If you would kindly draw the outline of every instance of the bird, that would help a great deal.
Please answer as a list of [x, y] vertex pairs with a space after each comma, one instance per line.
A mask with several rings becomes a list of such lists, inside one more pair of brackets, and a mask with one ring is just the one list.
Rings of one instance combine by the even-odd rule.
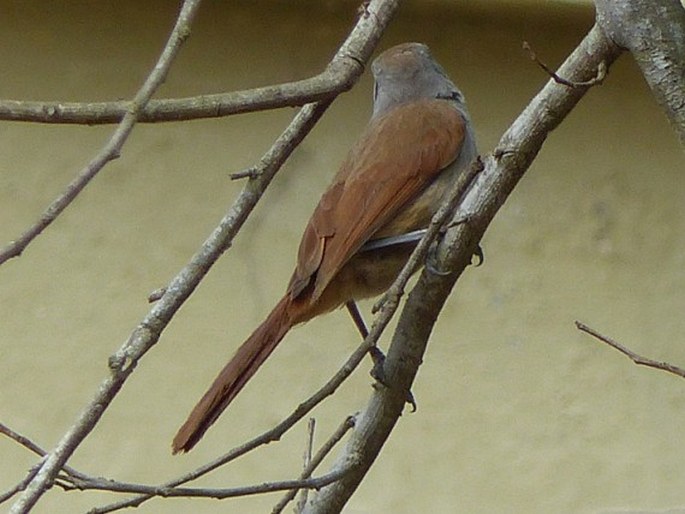
[[387, 290], [398, 275], [440, 204], [448, 188], [477, 155], [475, 136], [463, 94], [449, 77], [425, 44], [411, 42], [394, 46], [379, 55], [371, 65], [374, 80], [373, 111], [367, 126], [346, 156], [308, 221], [300, 242], [295, 269], [283, 296], [264, 320], [235, 352], [180, 428], [172, 442], [172, 453], [186, 452], [193, 448], [270, 355], [291, 328], [335, 309], [349, 302], [378, 295]]

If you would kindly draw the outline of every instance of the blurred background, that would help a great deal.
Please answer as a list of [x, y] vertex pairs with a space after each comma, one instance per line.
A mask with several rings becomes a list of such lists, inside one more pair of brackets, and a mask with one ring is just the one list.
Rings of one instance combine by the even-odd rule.
[[[483, 241], [485, 265], [465, 272], [438, 322], [413, 390], [419, 412], [404, 416], [345, 513], [465, 512], [474, 513], [684, 512], [685, 381], [665, 373], [639, 367], [574, 328], [579, 319], [647, 356], [685, 366], [685, 189], [683, 152], [628, 54], [613, 66], [603, 86], [592, 89], [548, 140], [534, 164], [492, 224]], [[107, 373], [107, 361], [149, 309], [147, 294], [169, 282], [215, 226], [243, 186], [227, 176], [256, 162], [297, 111], [285, 109], [219, 119], [137, 126], [120, 159], [108, 166], [80, 197], [22, 256], [0, 267], [0, 420], [49, 449], [63, 435]], [[359, 342], [345, 311], [336, 312], [293, 331], [269, 362], [190, 456], [170, 456], [171, 436], [225, 361], [282, 294], [294, 265], [299, 236], [318, 198], [371, 113], [371, 80], [367, 73], [354, 90], [340, 97], [286, 165], [235, 242], [179, 313], [70, 463], [84, 473], [157, 484], [205, 462], [276, 423], [329, 378]], [[593, 25], [592, 3], [541, 1], [436, 1], [407, 2], [382, 40], [378, 51], [403, 41], [425, 41], [466, 95], [482, 152], [491, 151], [504, 131], [548, 78], [521, 49], [527, 40], [542, 60], [556, 68]], [[2, 0], [0, 6], [0, 99], [91, 101], [131, 98], [155, 62], [177, 13], [178, 2], [47, 2]], [[159, 97], [179, 97], [234, 90], [304, 78], [321, 71], [353, 25], [357, 2], [207, 1]], [[0, 241], [3, 245], [24, 230], [109, 137], [114, 127], [53, 126], [4, 122], [0, 124]], [[303, 423], [278, 442], [199, 482], [203, 485], [227, 487], [295, 477], [299, 472], [307, 432]], [[319, 443], [348, 415], [363, 408], [371, 392], [367, 363], [315, 414]], [[268, 512], [280, 495], [217, 502], [206, 500], [153, 500], [138, 512]], [[77, 512], [118, 499], [117, 495], [53, 491], [48, 493], [34, 512]], [[0, 492], [16, 484], [37, 460], [13, 442], [0, 438]]]

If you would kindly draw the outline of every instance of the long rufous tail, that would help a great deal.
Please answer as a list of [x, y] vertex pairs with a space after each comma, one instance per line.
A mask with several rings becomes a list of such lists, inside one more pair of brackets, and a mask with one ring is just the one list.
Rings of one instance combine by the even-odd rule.
[[292, 306], [291, 298], [287, 293], [276, 306], [265, 320], [239, 348], [192, 411], [173, 439], [172, 448], [174, 454], [189, 451], [203, 436], [207, 430], [227, 407], [273, 351], [293, 325]]

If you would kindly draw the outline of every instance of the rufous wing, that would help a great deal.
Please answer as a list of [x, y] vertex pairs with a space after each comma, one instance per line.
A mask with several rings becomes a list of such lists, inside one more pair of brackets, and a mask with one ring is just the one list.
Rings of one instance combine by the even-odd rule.
[[295, 298], [311, 284], [313, 288], [309, 301], [314, 302], [342, 267], [378, 230], [395, 217], [399, 210], [418, 195], [442, 170], [457, 158], [464, 139], [465, 120], [449, 101], [438, 99], [422, 99], [401, 105], [372, 120], [357, 144], [351, 149], [328, 190], [324, 193], [305, 230], [298, 253], [298, 262], [288, 289], [290, 296]]

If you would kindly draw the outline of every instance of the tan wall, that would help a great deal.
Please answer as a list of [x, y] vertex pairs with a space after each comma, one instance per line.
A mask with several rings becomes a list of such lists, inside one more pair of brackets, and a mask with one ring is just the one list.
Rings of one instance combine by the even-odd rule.
[[[604, 86], [592, 90], [546, 144], [535, 163], [484, 238], [485, 266], [467, 271], [441, 317], [414, 389], [419, 412], [404, 416], [372, 472], [348, 508], [353, 513], [466, 512], [569, 513], [683, 507], [684, 381], [634, 366], [618, 354], [578, 333], [572, 323], [578, 318], [653, 357], [685, 365], [685, 221], [685, 158], [628, 55], [617, 62]], [[69, 426], [107, 372], [106, 361], [148, 309], [145, 296], [171, 279], [211, 230], [241, 188], [226, 175], [254, 163], [295, 112], [284, 110], [217, 120], [138, 127], [120, 159], [107, 168], [70, 209], [21, 257], [0, 268], [0, 419], [49, 448]], [[156, 483], [199, 464], [279, 420], [337, 369], [358, 341], [352, 325], [341, 311], [296, 330], [191, 456], [170, 457], [169, 438], [220, 366], [281, 293], [292, 268], [299, 234], [323, 187], [369, 116], [370, 82], [366, 76], [355, 90], [339, 99], [290, 161], [240, 237], [180, 313], [71, 464], [92, 474]], [[125, 2], [108, 7], [98, 3], [3, 2], [0, 29], [0, 98], [92, 100], [130, 97], [157, 56], [174, 15], [174, 2]], [[482, 152], [488, 150], [547, 77], [521, 51], [521, 40], [528, 40], [547, 63], [558, 64], [592, 24], [590, 11], [417, 11], [407, 7], [383, 40], [382, 47], [412, 39], [428, 43], [468, 97]], [[350, 27], [353, 10], [283, 9], [282, 4], [208, 3], [160, 96], [210, 93], [305, 77], [320, 70]], [[0, 134], [0, 240], [9, 241], [36, 216], [107, 138], [112, 129], [1, 123]], [[293, 477], [299, 470], [305, 432], [303, 428], [204, 483], [225, 486]], [[365, 368], [316, 414], [320, 441], [347, 415], [362, 408], [371, 390]], [[16, 483], [36, 460], [14, 444], [0, 438], [0, 491]], [[105, 502], [96, 495], [53, 491], [35, 512], [74, 512]], [[154, 501], [139, 512], [216, 512], [216, 501]], [[266, 512], [276, 500], [272, 497], [236, 501], [231, 512]]]

